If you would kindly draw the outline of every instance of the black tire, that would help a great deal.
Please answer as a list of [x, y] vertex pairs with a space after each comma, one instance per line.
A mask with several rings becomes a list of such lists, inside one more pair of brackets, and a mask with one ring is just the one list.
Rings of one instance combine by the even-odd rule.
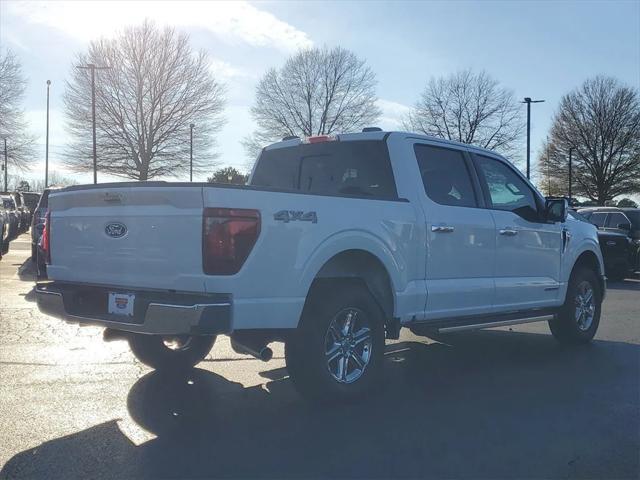
[[[572, 272], [567, 291], [565, 302], [560, 311], [553, 320], [549, 321], [549, 326], [554, 337], [562, 344], [575, 345], [585, 344], [591, 341], [595, 335], [599, 325], [601, 310], [602, 294], [596, 273], [591, 269], [584, 267], [579, 267]], [[584, 316], [578, 314], [579, 303], [578, 296], [585, 296], [585, 285], [593, 291], [593, 313], [590, 317], [588, 311]]]
[[[136, 358], [146, 365], [158, 370], [179, 370], [192, 368], [206, 357], [216, 340], [216, 336], [191, 336], [169, 337], [157, 335], [130, 334], [128, 340], [131, 349]], [[165, 342], [171, 339], [177, 341], [178, 348], [170, 348]]]
[[[339, 281], [329, 285], [325, 284], [314, 288], [305, 307], [299, 328], [285, 342], [286, 365], [294, 386], [307, 399], [318, 402], [338, 402], [356, 399], [371, 391], [378, 385], [382, 373], [385, 341], [384, 314], [367, 289], [359, 282], [347, 282]], [[335, 360], [327, 362], [327, 352], [332, 348], [337, 356]], [[337, 341], [336, 333], [343, 335], [342, 344]], [[331, 326], [340, 328], [332, 330], [333, 334], [329, 332]], [[347, 373], [342, 376], [340, 369]], [[343, 377], [338, 381], [337, 376]]]

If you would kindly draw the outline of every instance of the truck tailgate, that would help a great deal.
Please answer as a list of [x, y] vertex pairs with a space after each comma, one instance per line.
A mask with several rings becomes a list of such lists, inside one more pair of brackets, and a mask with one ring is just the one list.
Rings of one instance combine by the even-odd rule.
[[202, 261], [202, 221], [203, 204], [201, 187], [179, 185], [139, 186], [114, 186], [64, 191], [52, 195], [49, 200], [51, 215], [51, 264], [48, 268], [48, 277], [55, 280], [125, 287], [186, 290], [193, 292], [204, 292]]

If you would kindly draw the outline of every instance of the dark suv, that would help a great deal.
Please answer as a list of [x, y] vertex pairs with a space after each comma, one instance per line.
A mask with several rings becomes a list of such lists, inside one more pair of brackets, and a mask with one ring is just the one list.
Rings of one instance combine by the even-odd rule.
[[578, 208], [578, 212], [589, 221], [595, 225], [602, 231], [621, 234], [628, 238], [631, 243], [631, 253], [630, 264], [633, 271], [640, 271], [640, 208], [594, 207]]

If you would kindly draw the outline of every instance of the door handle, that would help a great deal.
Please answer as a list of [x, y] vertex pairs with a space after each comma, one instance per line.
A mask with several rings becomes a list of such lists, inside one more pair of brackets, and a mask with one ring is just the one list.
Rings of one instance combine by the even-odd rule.
[[510, 227], [506, 227], [503, 229], [499, 230], [500, 235], [509, 236], [513, 236], [517, 235], [518, 231]]
[[432, 225], [431, 230], [433, 232], [440, 232], [449, 233], [454, 231], [454, 227], [453, 226], [441, 225]]

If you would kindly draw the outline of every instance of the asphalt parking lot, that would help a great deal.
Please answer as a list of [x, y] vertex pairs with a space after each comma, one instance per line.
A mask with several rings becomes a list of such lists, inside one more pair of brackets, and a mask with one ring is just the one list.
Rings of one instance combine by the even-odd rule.
[[11, 244], [11, 252], [0, 261], [0, 478], [11, 478], [306, 477], [623, 478], [640, 478], [640, 280], [630, 280], [610, 285], [599, 332], [593, 345], [562, 349], [550, 335], [545, 323], [457, 335], [445, 344], [407, 334], [387, 346], [384, 389], [374, 398], [355, 404], [320, 408], [307, 405], [298, 397], [288, 379], [281, 346], [276, 344], [274, 360], [266, 364], [232, 352], [225, 337], [219, 340], [208, 358], [185, 376], [175, 377], [155, 373], [135, 360], [123, 341], [104, 343], [100, 328], [73, 326], [41, 315], [33, 302], [33, 275], [29, 264], [30, 246], [26, 235]]

